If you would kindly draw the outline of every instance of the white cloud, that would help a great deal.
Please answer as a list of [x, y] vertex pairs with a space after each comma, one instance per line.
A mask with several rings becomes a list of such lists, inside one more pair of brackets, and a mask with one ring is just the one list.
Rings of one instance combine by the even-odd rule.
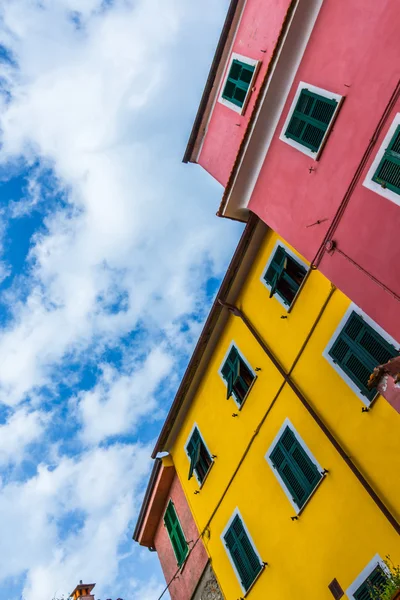
[[48, 418], [43, 412], [37, 411], [29, 411], [25, 408], [21, 408], [11, 415], [7, 422], [0, 426], [0, 465], [4, 466], [10, 463], [18, 463], [24, 458], [28, 445], [42, 438]]

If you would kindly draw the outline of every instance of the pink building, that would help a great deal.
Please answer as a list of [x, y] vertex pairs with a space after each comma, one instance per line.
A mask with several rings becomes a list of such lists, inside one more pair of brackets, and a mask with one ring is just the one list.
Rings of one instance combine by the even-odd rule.
[[154, 465], [133, 536], [133, 539], [141, 545], [157, 552], [172, 600], [205, 600], [211, 598], [218, 600], [223, 598], [200, 536], [173, 465], [171, 458], [155, 459]]
[[400, 4], [390, 0], [232, 0], [183, 161], [198, 163], [225, 187], [218, 215], [246, 222], [251, 210], [291, 244], [394, 338], [400, 339], [400, 109], [399, 59], [400, 55]]

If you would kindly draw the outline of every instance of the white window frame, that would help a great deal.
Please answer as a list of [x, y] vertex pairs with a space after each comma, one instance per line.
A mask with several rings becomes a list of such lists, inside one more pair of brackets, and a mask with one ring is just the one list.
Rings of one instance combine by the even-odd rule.
[[257, 378], [257, 374], [256, 373], [248, 361], [240, 350], [238, 344], [233, 340], [230, 344], [221, 364], [218, 372], [224, 384], [225, 388], [227, 388], [227, 382], [223, 376], [222, 371], [223, 367], [232, 348], [235, 347], [240, 357], [249, 369], [253, 376], [253, 380], [241, 404], [236, 397], [235, 392], [232, 393], [232, 397], [239, 410], [242, 409], [252, 389]]
[[388, 573], [387, 567], [380, 556], [376, 554], [363, 570], [346, 590], [346, 594], [350, 600], [354, 600], [354, 594], [361, 585], [365, 582], [368, 577], [373, 571], [378, 564], [379, 564], [384, 572]]
[[[222, 83], [218, 97], [218, 102], [238, 113], [243, 114], [245, 110], [254, 85], [254, 82], [258, 72], [260, 64], [260, 61], [241, 55], [237, 53], [233, 52], [229, 60]], [[235, 59], [254, 67], [253, 75], [249, 85], [247, 93], [243, 103], [242, 108], [233, 103], [223, 97], [223, 93], [233, 61]]]
[[348, 385], [365, 406], [370, 407], [372, 402], [376, 399], [378, 392], [371, 401], [366, 398], [356, 384], [341, 368], [338, 364], [334, 362], [332, 357], [329, 355], [329, 351], [342, 331], [352, 312], [355, 312], [360, 315], [367, 324], [368, 324], [383, 338], [398, 349], [399, 349], [400, 344], [393, 338], [355, 304], [351, 303], [338, 325], [328, 343], [322, 355], [332, 367]]
[[396, 130], [397, 126], [400, 125], [400, 113], [397, 113], [392, 123], [389, 128], [387, 133], [368, 171], [365, 179], [363, 182], [363, 186], [385, 198], [400, 206], [400, 195], [387, 188], [383, 188], [379, 183], [373, 181], [372, 179], [375, 173], [387, 147]]
[[[311, 158], [315, 160], [318, 160], [324, 146], [326, 139], [330, 132], [338, 111], [340, 108], [343, 98], [343, 96], [301, 81], [299, 84], [280, 135], [279, 139], [289, 145]], [[307, 89], [315, 93], [330, 99], [335, 99], [338, 103], [334, 113], [333, 114], [331, 120], [323, 138], [318, 152], [314, 152], [296, 141], [285, 136], [285, 132], [291, 119], [300, 94], [303, 89]]]
[[273, 297], [282, 305], [284, 309], [288, 312], [291, 308], [302, 288], [307, 276], [307, 274], [310, 268], [306, 262], [300, 258], [281, 240], [277, 240], [273, 248], [269, 257], [268, 261], [263, 269], [260, 280], [265, 287], [270, 291], [271, 287], [264, 278], [264, 276], [271, 263], [276, 251], [279, 246], [283, 247], [286, 253], [292, 257], [295, 261], [306, 269], [306, 273], [304, 278], [295, 297], [290, 305], [285, 304], [283, 300], [278, 293], [275, 293]]
[[[324, 478], [323, 472], [324, 470], [303, 440], [296, 429], [288, 418], [286, 418], [266, 453], [265, 458], [275, 476], [283, 490], [291, 505], [295, 511], [296, 515], [303, 511], [306, 505], [317, 489]], [[293, 499], [291, 494], [282, 478], [273, 464], [270, 455], [278, 443], [286, 427], [289, 427], [295, 435], [296, 439], [310, 459], [317, 467], [321, 475], [321, 478], [310, 495], [306, 500], [303, 506], [299, 508]]]
[[194, 468], [193, 473], [196, 478], [198, 484], [201, 489], [208, 476], [211, 469], [214, 464], [214, 459], [212, 458], [213, 454], [209, 449], [206, 443], [199, 427], [196, 422], [195, 422], [186, 441], [184, 448], [190, 464], [191, 459], [187, 449], [188, 446], [194, 431], [197, 428], [201, 439], [211, 459], [211, 463], [209, 468], [206, 473], [202, 482], [201, 483], [199, 479], [195, 469]]
[[[259, 577], [263, 571], [265, 567], [264, 563], [261, 557], [243, 518], [237, 506], [231, 516], [228, 522], [220, 536], [221, 541], [230, 562], [237, 578], [239, 584], [242, 590], [244, 597], [248, 594]], [[257, 556], [260, 562], [262, 568], [246, 592], [242, 584], [239, 574], [235, 565], [232, 557], [227, 547], [224, 537], [233, 521], [236, 516], [240, 518], [244, 529], [247, 535], [251, 545]]]

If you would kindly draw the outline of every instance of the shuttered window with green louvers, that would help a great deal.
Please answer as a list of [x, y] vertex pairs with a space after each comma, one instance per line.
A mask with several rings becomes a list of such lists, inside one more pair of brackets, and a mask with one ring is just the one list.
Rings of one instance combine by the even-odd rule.
[[333, 360], [348, 376], [357, 386], [365, 397], [370, 401], [376, 396], [376, 389], [369, 390], [367, 386], [368, 379], [374, 368], [389, 361], [393, 357], [398, 356], [398, 352], [394, 346], [387, 341], [379, 334], [357, 313], [353, 311], [339, 335], [333, 344], [329, 351], [329, 355]]
[[322, 476], [318, 469], [317, 465], [312, 461], [297, 439], [293, 431], [287, 426], [279, 440], [270, 454], [270, 460], [290, 493], [295, 504], [301, 509], [312, 492], [320, 480]]
[[193, 432], [186, 448], [190, 463], [188, 479], [190, 480], [194, 472], [200, 484], [203, 482], [212, 463], [212, 459], [202, 439], [199, 431], [196, 426]]
[[224, 542], [235, 566], [244, 589], [247, 591], [261, 570], [263, 566], [249, 538], [239, 515], [236, 515], [233, 520], [224, 536]]
[[338, 100], [331, 98], [322, 96], [307, 89], [302, 89], [290, 120], [284, 135], [289, 138], [308, 148], [313, 152], [318, 152], [334, 114], [338, 104]]
[[233, 103], [241, 108], [244, 104], [253, 75], [255, 67], [239, 60], [233, 59], [232, 63], [224, 89], [222, 95], [223, 98]]
[[227, 388], [227, 400], [233, 395], [240, 406], [242, 404], [255, 378], [255, 376], [241, 357], [237, 349], [233, 346], [230, 351], [226, 360], [221, 370], [221, 374], [226, 382]]
[[283, 246], [278, 245], [273, 257], [264, 275], [264, 279], [270, 289], [270, 297], [276, 294], [280, 297], [287, 306], [291, 305], [308, 271], [300, 264], [285, 250]]
[[188, 546], [172, 500], [170, 500], [164, 515], [164, 523], [168, 533], [169, 538], [177, 560], [178, 566], [182, 565], [188, 553]]
[[372, 179], [383, 187], [388, 189], [400, 195], [400, 124], [396, 129], [394, 136], [391, 139], [387, 148], [384, 153], [384, 154]]
[[381, 566], [377, 565], [373, 571], [357, 590], [353, 594], [354, 600], [372, 600], [379, 597], [379, 593], [385, 582], [387, 578]]

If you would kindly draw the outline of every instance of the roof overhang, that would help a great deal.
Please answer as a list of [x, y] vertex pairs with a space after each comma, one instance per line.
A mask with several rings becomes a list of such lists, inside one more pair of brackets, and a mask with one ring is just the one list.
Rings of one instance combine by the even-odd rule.
[[192, 129], [183, 159], [183, 163], [196, 162], [199, 153], [207, 126], [217, 94], [219, 85], [229, 56], [236, 32], [243, 10], [246, 0], [231, 0], [209, 73]]
[[154, 464], [141, 508], [136, 526], [133, 535], [133, 539], [141, 545], [151, 548], [154, 548], [154, 540], [158, 525], [163, 515], [163, 509], [175, 475], [175, 470], [171, 457], [164, 457], [163, 459], [157, 458]]
[[232, 259], [191, 358], [153, 451], [152, 457], [155, 458], [159, 452], [169, 452], [192, 401], [217, 343], [229, 317], [228, 311], [222, 307], [220, 301], [231, 303], [235, 302], [243, 286], [245, 280], [254, 262], [255, 257], [268, 228], [256, 215], [251, 214]]
[[286, 16], [279, 39], [262, 85], [246, 131], [240, 147], [217, 214], [224, 217], [245, 220], [247, 216], [250, 199], [285, 105], [288, 96], [320, 10], [324, 0], [293, 0]]

